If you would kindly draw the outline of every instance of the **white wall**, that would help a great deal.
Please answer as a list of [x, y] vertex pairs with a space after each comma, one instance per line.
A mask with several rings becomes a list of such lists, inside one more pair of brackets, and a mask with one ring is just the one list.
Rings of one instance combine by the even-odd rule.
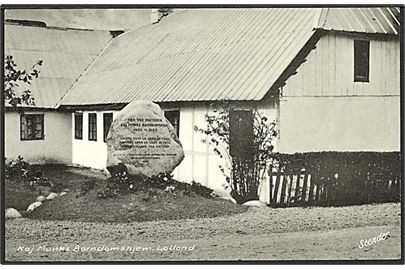
[[31, 163], [37, 163], [41, 164], [46, 163], [71, 164], [72, 158], [72, 153], [71, 128], [71, 114], [62, 112], [50, 111], [36, 112], [24, 112], [27, 114], [35, 113], [36, 114], [44, 114], [44, 140], [34, 140], [20, 141], [20, 114], [16, 112], [5, 112], [5, 156], [10, 159], [15, 159], [20, 155], [26, 160]]
[[280, 131], [279, 150], [286, 153], [320, 151], [400, 151], [400, 101], [398, 97], [293, 97], [289, 97], [280, 101]]
[[[73, 127], [71, 131], [72, 149], [72, 164], [77, 165], [99, 169], [106, 169], [107, 151], [107, 146], [103, 139], [103, 113], [113, 113], [113, 120], [118, 112], [108, 111], [84, 111], [83, 114], [83, 133], [82, 139], [75, 139], [74, 132], [74, 113], [72, 113], [72, 117], [71, 123]], [[88, 141], [88, 113], [96, 113], [97, 117], [97, 141]]]
[[348, 35], [332, 33], [321, 38], [316, 47], [307, 57], [307, 61], [299, 67], [296, 74], [288, 79], [282, 91], [283, 96], [280, 102], [280, 130], [279, 151], [291, 153], [296, 152], [327, 151], [400, 151], [400, 145], [400, 46], [399, 38], [370, 40], [370, 67], [369, 82], [354, 82], [354, 39], [359, 38]]
[[[185, 158], [181, 164], [174, 170], [174, 177], [180, 181], [189, 182], [193, 180], [213, 189], [227, 196], [230, 191], [225, 177], [220, 170], [218, 164], [228, 168], [226, 160], [222, 159], [213, 151], [213, 147], [206, 143], [201, 142], [208, 137], [194, 130], [194, 126], [201, 128], [206, 127], [205, 114], [208, 112], [212, 113], [207, 104], [197, 103], [188, 103], [187, 105], [179, 106], [162, 106], [163, 110], [180, 109], [180, 131], [179, 138], [182, 143], [185, 154]], [[236, 105], [239, 109], [247, 109], [256, 107], [262, 116], [267, 116], [270, 121], [276, 120], [278, 115], [278, 106], [277, 102], [266, 100], [257, 104], [250, 104], [247, 102], [241, 102]], [[267, 186], [261, 187], [262, 193], [260, 197], [264, 202], [266, 199]]]
[[195, 131], [194, 126], [201, 128], [205, 127], [205, 115], [208, 111], [208, 106], [204, 105], [190, 105], [180, 109], [180, 131], [179, 138], [181, 142], [185, 153], [185, 157], [183, 161], [174, 172], [174, 176], [181, 181], [188, 182], [195, 181], [214, 189], [223, 190], [226, 185], [226, 181], [225, 178], [217, 166], [224, 163], [220, 158], [216, 156], [209, 145], [200, 141], [206, 137]]
[[399, 37], [388, 39], [370, 39], [369, 82], [354, 82], [354, 40], [360, 38], [344, 34], [330, 33], [319, 40], [314, 50], [307, 56], [307, 60], [298, 68], [297, 73], [288, 79], [286, 84], [283, 89], [283, 94], [285, 97], [294, 96], [400, 96], [400, 41]]
[[[185, 105], [172, 106], [162, 105], [162, 110], [180, 110], [180, 131], [179, 138], [182, 144], [185, 154], [185, 158], [179, 166], [173, 172], [174, 178], [180, 181], [187, 182], [196, 181], [217, 191], [225, 195], [229, 194], [230, 190], [225, 188], [228, 185], [225, 177], [217, 166], [220, 164], [226, 167], [226, 161], [215, 154], [212, 147], [206, 143], [201, 142], [207, 137], [194, 130], [194, 126], [201, 128], [206, 127], [205, 115], [208, 111], [208, 104], [196, 103], [189, 103]], [[103, 113], [113, 111], [92, 112], [86, 110], [83, 114], [83, 140], [78, 140], [74, 138], [74, 128], [72, 129], [73, 153], [73, 164], [100, 169], [105, 169], [107, 156], [107, 147], [103, 140]], [[275, 120], [278, 114], [276, 104], [265, 101], [257, 105], [258, 110], [262, 115], [266, 115], [271, 120]], [[88, 141], [88, 113], [97, 113], [97, 141]], [[239, 108], [252, 108], [252, 105], [245, 102], [239, 104]], [[72, 127], [74, 127], [74, 114], [72, 114]], [[113, 115], [114, 120], [118, 111], [115, 111]]]

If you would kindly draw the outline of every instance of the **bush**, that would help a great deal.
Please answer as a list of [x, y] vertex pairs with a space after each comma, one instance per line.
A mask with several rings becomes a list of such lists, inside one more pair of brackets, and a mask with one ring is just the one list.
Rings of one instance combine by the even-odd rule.
[[110, 182], [112, 181], [107, 181], [107, 183], [102, 187], [97, 190], [97, 196], [100, 198], [104, 199], [109, 198], [113, 198], [117, 196], [119, 189], [116, 183]]
[[[225, 177], [231, 189], [231, 196], [240, 204], [250, 200], [257, 200], [259, 195], [258, 190], [263, 174], [268, 170], [269, 164], [269, 157], [273, 151], [274, 147], [273, 143], [277, 136], [278, 132], [277, 119], [270, 120], [256, 109], [241, 111], [233, 104], [223, 100], [211, 104], [212, 112], [206, 114], [205, 119], [206, 125], [202, 128], [194, 125], [194, 130], [204, 135], [206, 137], [201, 141], [213, 146], [213, 152], [221, 158], [225, 160], [225, 166], [218, 166]], [[237, 133], [242, 132], [238, 127], [242, 122], [245, 130], [249, 131], [243, 135], [231, 136], [233, 132]], [[239, 145], [241, 141], [236, 140], [239, 136], [245, 142], [243, 146]]]
[[138, 191], [149, 192], [151, 187], [152, 188], [169, 191], [174, 194], [179, 191], [185, 191], [182, 193], [189, 196], [192, 192], [204, 197], [210, 197], [213, 190], [193, 181], [191, 184], [177, 181], [173, 179], [173, 175], [162, 173], [154, 177], [131, 176], [127, 173], [127, 169], [124, 164], [119, 164], [119, 165], [108, 167], [111, 177], [107, 179], [106, 185], [97, 191], [99, 197], [102, 198], [115, 197], [120, 192], [133, 192]]
[[81, 184], [81, 188], [80, 195], [82, 196], [86, 195], [89, 191], [93, 190], [97, 185], [97, 183], [94, 179], [91, 179], [87, 180]]
[[286, 174], [299, 174], [302, 169], [305, 169], [306, 173], [311, 174], [311, 180], [316, 184], [325, 186], [328, 190], [327, 204], [334, 205], [341, 205], [356, 204], [376, 202], [391, 202], [400, 200], [400, 186], [401, 174], [400, 167], [401, 157], [399, 152], [313, 152], [310, 153], [282, 154], [278, 153], [272, 155], [275, 166]]
[[63, 191], [66, 187], [64, 183], [59, 182], [53, 183], [55, 182], [49, 182], [51, 183], [50, 187], [51, 185], [51, 189], [50, 191], [52, 192], [59, 193]]
[[46, 177], [44, 177], [42, 171], [36, 167], [31, 165], [20, 156], [15, 160], [5, 161], [5, 176], [6, 180], [11, 181], [22, 182], [32, 187], [32, 189], [34, 185], [39, 183], [45, 185], [50, 185], [50, 183]]
[[43, 165], [31, 165], [20, 156], [15, 160], [5, 161], [5, 177], [7, 181], [14, 182], [18, 182], [29, 187], [31, 190], [35, 190], [37, 186], [42, 186], [49, 187], [51, 192], [60, 193], [65, 187], [64, 183], [50, 181], [48, 178], [44, 176], [43, 169]]
[[29, 163], [24, 160], [21, 156], [18, 156], [18, 158], [14, 160], [8, 161], [8, 163], [6, 159], [5, 170], [5, 176], [7, 180], [14, 181], [27, 181], [33, 173], [33, 171]]
[[212, 194], [213, 190], [204, 186], [197, 182], [193, 181], [191, 183], [191, 191], [203, 197], [211, 197], [211, 192]]

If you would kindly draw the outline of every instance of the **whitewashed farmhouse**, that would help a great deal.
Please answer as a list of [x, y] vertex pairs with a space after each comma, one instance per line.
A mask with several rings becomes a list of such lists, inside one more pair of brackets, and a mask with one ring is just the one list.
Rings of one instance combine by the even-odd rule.
[[[207, 144], [201, 142], [204, 136], [194, 131], [194, 126], [204, 126], [204, 115], [208, 112], [210, 103], [220, 100], [228, 100], [243, 110], [257, 108], [271, 120], [277, 120], [279, 132], [275, 150], [287, 153], [321, 151], [400, 151], [400, 8], [256, 8], [252, 9], [194, 9], [181, 11], [163, 18], [160, 22], [132, 30], [113, 38], [108, 31], [64, 30], [6, 25], [6, 53], [16, 55], [16, 60], [32, 63], [37, 59], [44, 59], [44, 68], [33, 92], [38, 103], [36, 107], [27, 109], [42, 123], [42, 127], [24, 126], [19, 114], [6, 111], [6, 157], [11, 158], [20, 155], [32, 160], [84, 166], [101, 169], [105, 168], [107, 154], [105, 138], [114, 115], [132, 100], [150, 100], [159, 104], [178, 131], [186, 156], [175, 172], [175, 178], [184, 181], [194, 180], [215, 189], [222, 189], [225, 181], [217, 166], [221, 161]], [[24, 138], [27, 128], [43, 135], [30, 139]], [[34, 54], [24, 52], [32, 50], [39, 52]], [[17, 35], [14, 29], [23, 32]], [[42, 44], [38, 39], [47, 39]]]
[[44, 23], [29, 21], [5, 21], [4, 38], [5, 55], [12, 55], [19, 69], [29, 69], [39, 60], [43, 60], [43, 64], [40, 68], [40, 76], [34, 80], [29, 88], [35, 99], [35, 107], [19, 108], [24, 111], [24, 115], [14, 112], [6, 101], [5, 112], [5, 157], [10, 158], [15, 158], [20, 155], [30, 162], [37, 163], [55, 163], [72, 164], [71, 112], [56, 110], [56, 105], [77, 79], [106, 45], [113, 36], [107, 31], [100, 31], [47, 27]]

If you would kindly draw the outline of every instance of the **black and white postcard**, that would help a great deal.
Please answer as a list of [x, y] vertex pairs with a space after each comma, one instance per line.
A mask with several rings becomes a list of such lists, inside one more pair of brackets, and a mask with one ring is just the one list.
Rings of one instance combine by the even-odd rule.
[[401, 105], [403, 81], [403, 5], [351, 6], [175, 6], [2, 6], [3, 98], [2, 125], [3, 142], [2, 189], [3, 263], [120, 262], [133, 263], [208, 263], [219, 262], [292, 263], [349, 262], [399, 264], [404, 262], [401, 229], [402, 198]]

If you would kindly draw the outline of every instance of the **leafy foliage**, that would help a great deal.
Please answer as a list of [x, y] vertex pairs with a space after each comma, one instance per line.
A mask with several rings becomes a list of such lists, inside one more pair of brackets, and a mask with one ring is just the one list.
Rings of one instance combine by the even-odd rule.
[[4, 93], [5, 101], [9, 103], [15, 110], [18, 105], [35, 105], [34, 98], [31, 93], [29, 89], [17, 91], [17, 88], [23, 87], [22, 84], [26, 85], [30, 85], [32, 80], [39, 77], [39, 72], [38, 67], [42, 65], [43, 61], [41, 59], [35, 63], [30, 70], [19, 69], [16, 64], [12, 55], [6, 55], [4, 61]]
[[23, 157], [19, 156], [15, 160], [5, 161], [5, 178], [7, 181], [16, 182], [22, 183], [29, 187], [33, 190], [35, 190], [37, 186], [45, 186], [50, 187], [51, 192], [61, 192], [65, 187], [63, 183], [55, 182], [49, 180], [48, 177], [44, 176], [44, 172], [42, 171], [41, 166], [36, 165], [32, 165], [25, 161]]
[[205, 135], [207, 139], [201, 140], [213, 146], [213, 151], [221, 158], [225, 160], [227, 165], [223, 166], [219, 164], [219, 168], [224, 175], [231, 189], [231, 196], [239, 203], [258, 198], [258, 189], [260, 181], [266, 172], [272, 159], [270, 158], [274, 148], [273, 141], [277, 135], [277, 126], [276, 121], [269, 121], [267, 117], [261, 115], [257, 109], [253, 109], [253, 143], [251, 151], [253, 154], [253, 159], [237, 157], [232, 157], [229, 151], [230, 137], [230, 126], [229, 115], [235, 108], [228, 102], [222, 100], [211, 105], [213, 113], [204, 115], [207, 126], [203, 128], [195, 126], [194, 130]]
[[81, 184], [80, 193], [80, 195], [83, 196], [87, 194], [90, 191], [97, 187], [97, 181], [96, 183], [95, 179], [89, 179], [85, 181]]
[[119, 165], [108, 167], [111, 177], [107, 179], [106, 184], [102, 187], [98, 189], [97, 193], [99, 198], [111, 198], [115, 197], [120, 193], [141, 191], [150, 195], [150, 196], [146, 199], [149, 199], [157, 194], [149, 194], [154, 191], [149, 190], [152, 188], [163, 191], [166, 191], [175, 195], [177, 192], [181, 192], [186, 195], [191, 195], [192, 192], [204, 197], [210, 197], [213, 190], [203, 186], [200, 184], [193, 181], [191, 184], [177, 181], [171, 175], [162, 173], [154, 177], [133, 176], [128, 174], [126, 166], [123, 164], [119, 164]]
[[115, 183], [110, 181], [106, 181], [108, 182], [103, 186], [97, 190], [97, 195], [98, 197], [103, 199], [108, 198], [113, 198], [117, 196], [119, 189], [118, 185]]
[[[190, 190], [195, 193], [200, 195], [200, 196], [208, 198], [211, 197], [211, 193], [214, 191], [212, 189], [208, 188], [197, 182], [193, 181], [192, 181], [190, 186]], [[186, 191], [189, 191], [187, 190], [189, 189], [185, 188]], [[188, 188], [188, 185], [187, 186]]]
[[32, 166], [19, 155], [18, 158], [14, 160], [6, 161], [5, 166], [5, 174], [6, 180], [12, 181], [23, 182], [32, 186], [34, 185], [34, 182], [44, 180], [46, 179], [42, 177], [42, 172], [36, 169]]

